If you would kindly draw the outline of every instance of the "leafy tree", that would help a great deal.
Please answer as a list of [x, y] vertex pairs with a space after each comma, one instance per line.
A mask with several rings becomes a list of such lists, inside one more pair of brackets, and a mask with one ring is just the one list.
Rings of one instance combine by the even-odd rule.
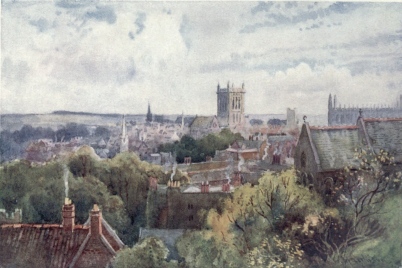
[[251, 125], [262, 125], [263, 123], [263, 121], [259, 119], [251, 119], [250, 122]]
[[177, 262], [171, 261], [167, 261], [167, 258], [169, 251], [161, 240], [153, 237], [148, 237], [138, 243], [131, 248], [124, 249], [118, 252], [115, 258], [112, 263], [112, 268], [129, 268], [133, 267], [156, 268], [169, 268], [178, 267]]
[[292, 169], [279, 173], [268, 173], [261, 178], [257, 186], [246, 184], [236, 189], [231, 198], [226, 199], [222, 214], [212, 209], [208, 216], [208, 223], [213, 233], [214, 238], [233, 250], [243, 258], [249, 261], [248, 265], [264, 267], [276, 265], [292, 265], [304, 255], [299, 241], [296, 237], [299, 229], [303, 228], [306, 217], [322, 209], [324, 205], [318, 195], [296, 184], [296, 172]]
[[97, 137], [101, 137], [106, 140], [111, 136], [111, 132], [108, 128], [100, 126], [98, 126], [95, 130], [94, 136], [95, 135]]
[[210, 134], [198, 140], [196, 140], [191, 137], [187, 135], [184, 135], [179, 142], [164, 144], [159, 147], [159, 151], [166, 152], [170, 152], [176, 155], [176, 162], [183, 163], [185, 157], [191, 157], [193, 162], [201, 162], [206, 160], [206, 156], [215, 156], [216, 150], [223, 150], [227, 148], [232, 143], [236, 140], [243, 140], [243, 137], [238, 133], [234, 134], [228, 129], [224, 129], [218, 134]]
[[213, 232], [206, 230], [201, 231], [188, 231], [177, 241], [176, 246], [180, 255], [185, 259], [185, 266], [190, 268], [195, 267], [246, 267], [246, 263], [244, 258], [238, 254], [238, 252], [232, 247], [215, 238]]
[[[400, 172], [385, 171], [384, 166], [392, 166], [393, 162], [393, 158], [385, 151], [381, 151], [377, 154], [363, 150], [356, 150], [356, 158], [360, 163], [359, 168], [350, 166], [345, 168], [341, 175], [335, 181], [330, 193], [330, 201], [337, 201], [337, 209], [332, 209], [330, 213], [321, 213], [317, 224], [309, 227], [309, 233], [305, 234], [304, 246], [308, 252], [318, 252], [320, 257], [325, 261], [329, 263], [336, 263], [344, 265], [353, 261], [352, 254], [356, 248], [367, 241], [371, 241], [383, 235], [386, 229], [377, 216], [384, 214], [383, 206], [392, 189], [391, 183], [400, 180]], [[328, 203], [334, 206], [334, 202]]]
[[72, 174], [77, 177], [85, 177], [89, 175], [94, 174], [96, 168], [97, 160], [99, 160], [99, 158], [96, 154], [93, 148], [92, 148], [88, 146], [82, 146], [81, 148], [70, 157], [68, 164], [69, 169]]

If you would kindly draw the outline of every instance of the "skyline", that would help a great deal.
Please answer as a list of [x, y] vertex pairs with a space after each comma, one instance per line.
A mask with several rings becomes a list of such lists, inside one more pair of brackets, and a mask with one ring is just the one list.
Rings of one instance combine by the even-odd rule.
[[145, 114], [150, 101], [153, 114], [216, 114], [216, 86], [226, 87], [227, 80], [239, 87], [244, 81], [246, 90], [245, 103], [246, 114], [284, 114], [287, 108], [296, 108], [299, 114], [327, 114], [328, 94], [336, 94], [341, 105], [394, 105], [402, 91], [402, 19], [402, 3], [267, 2], [111, 2], [91, 1], [23, 2], [2, 0], [2, 72], [1, 113], [46, 113], [58, 110], [98, 113]]

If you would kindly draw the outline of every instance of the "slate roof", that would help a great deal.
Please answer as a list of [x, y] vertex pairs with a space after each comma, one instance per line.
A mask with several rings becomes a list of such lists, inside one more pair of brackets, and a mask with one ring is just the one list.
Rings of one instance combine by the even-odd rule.
[[317, 153], [322, 171], [326, 171], [338, 169], [341, 169], [351, 164], [357, 166], [356, 160], [354, 157], [355, 149], [361, 146], [360, 145], [357, 126], [347, 126], [343, 127], [327, 128], [310, 127], [310, 131], [312, 140]]
[[260, 149], [261, 145], [264, 141], [262, 140], [255, 141], [249, 140], [237, 140], [232, 144], [232, 148], [238, 149]]
[[369, 140], [371, 146], [377, 154], [382, 148], [393, 156], [397, 162], [402, 162], [402, 118], [388, 119], [363, 118], [363, 120], [366, 133], [367, 133]]
[[90, 234], [90, 219], [83, 225], [75, 225], [73, 231], [65, 231], [62, 225], [58, 224], [7, 224], [1, 225], [0, 232], [0, 263], [6, 267], [9, 265], [13, 266], [16, 262], [21, 265], [27, 265], [30, 261], [33, 267], [76, 267], [75, 264], [80, 263], [91, 263], [91, 266], [83, 266], [86, 267], [104, 267], [107, 262], [109, 262], [115, 253], [124, 246], [123, 242], [119, 239], [115, 232], [106, 221], [102, 218], [102, 234], [98, 239], [94, 236]]
[[268, 143], [269, 143], [273, 144], [271, 143], [280, 142], [293, 141], [296, 139], [293, 136], [289, 135], [275, 135], [273, 136], [268, 136]]
[[215, 117], [216, 116], [196, 116], [190, 125], [190, 128], [207, 128], [211, 127], [213, 121]]

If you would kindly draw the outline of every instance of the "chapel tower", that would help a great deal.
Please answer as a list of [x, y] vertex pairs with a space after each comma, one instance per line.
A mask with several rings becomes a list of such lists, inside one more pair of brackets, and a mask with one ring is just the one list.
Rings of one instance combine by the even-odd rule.
[[226, 88], [221, 88], [218, 82], [217, 91], [217, 116], [220, 126], [234, 128], [243, 125], [245, 121], [244, 115], [245, 107], [245, 87], [243, 82], [241, 87], [236, 88], [233, 83], [231, 87], [229, 81]]

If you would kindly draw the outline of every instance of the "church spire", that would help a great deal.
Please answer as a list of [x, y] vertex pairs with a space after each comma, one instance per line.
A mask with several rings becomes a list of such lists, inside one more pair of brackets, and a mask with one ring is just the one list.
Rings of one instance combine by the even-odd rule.
[[129, 143], [128, 135], [127, 131], [125, 115], [123, 115], [122, 122], [121, 138], [120, 143], [120, 152], [126, 152], [128, 151]]
[[148, 104], [148, 109], [146, 117], [146, 121], [148, 122], [152, 122], [152, 115], [149, 101]]

